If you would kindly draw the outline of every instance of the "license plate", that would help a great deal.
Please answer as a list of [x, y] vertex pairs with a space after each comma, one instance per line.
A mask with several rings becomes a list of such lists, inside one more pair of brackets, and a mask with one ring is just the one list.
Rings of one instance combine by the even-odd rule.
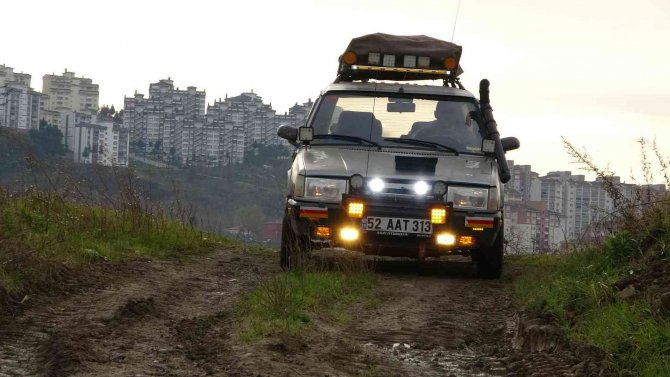
[[382, 233], [395, 234], [401, 233], [408, 234], [432, 234], [433, 230], [430, 220], [405, 218], [375, 217], [370, 216], [365, 219], [362, 224], [364, 230]]

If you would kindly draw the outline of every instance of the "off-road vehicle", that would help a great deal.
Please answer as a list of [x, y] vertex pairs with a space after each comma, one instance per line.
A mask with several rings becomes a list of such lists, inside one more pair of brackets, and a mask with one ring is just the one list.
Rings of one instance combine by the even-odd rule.
[[500, 277], [503, 259], [503, 184], [511, 178], [504, 153], [520, 146], [516, 138], [500, 138], [489, 101], [488, 80], [480, 82], [480, 101], [462, 86], [458, 77], [462, 71], [459, 65], [462, 48], [455, 44], [424, 36], [401, 37], [383, 34], [373, 34], [353, 39], [341, 57], [336, 80], [323, 91], [313, 107], [304, 127], [279, 126], [278, 135], [296, 147], [288, 177], [288, 192], [283, 223], [280, 259], [282, 267], [289, 268], [316, 247], [333, 246], [374, 255], [422, 258], [453, 254], [470, 255], [476, 263], [480, 276], [492, 278]]

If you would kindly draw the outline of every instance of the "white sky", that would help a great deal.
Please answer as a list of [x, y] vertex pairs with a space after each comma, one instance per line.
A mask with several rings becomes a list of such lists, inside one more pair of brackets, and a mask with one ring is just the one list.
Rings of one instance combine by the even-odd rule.
[[[123, 96], [147, 92], [149, 83], [170, 76], [180, 88], [192, 85], [207, 90], [207, 101], [253, 89], [281, 113], [294, 103], [312, 98], [336, 76], [337, 60], [351, 38], [375, 32], [404, 35], [422, 34], [450, 40], [458, 0], [382, 0], [296, 1], [117, 0], [7, 0], [0, 6], [0, 26], [4, 36], [0, 45], [0, 63], [33, 75], [32, 86], [40, 90], [42, 74], [63, 72], [64, 68], [93, 79], [100, 87], [100, 103], [122, 108]], [[518, 136], [523, 148], [507, 155], [518, 163], [530, 164], [540, 175], [552, 170], [578, 170], [560, 144], [560, 135], [586, 149], [603, 165], [607, 164], [628, 181], [631, 171], [639, 171], [639, 150], [635, 139], [656, 137], [664, 155], [670, 146], [670, 1], [666, 0], [535, 0], [462, 0], [454, 42], [463, 46], [462, 65], [466, 71], [461, 77], [466, 87], [476, 93], [480, 78], [491, 80], [491, 99], [502, 136]]]

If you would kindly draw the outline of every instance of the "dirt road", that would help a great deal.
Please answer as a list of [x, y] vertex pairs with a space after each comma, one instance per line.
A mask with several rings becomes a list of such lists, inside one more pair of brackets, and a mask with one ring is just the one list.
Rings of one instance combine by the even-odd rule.
[[468, 264], [440, 263], [427, 266], [386, 264], [378, 265], [380, 305], [372, 309], [360, 306], [347, 326], [316, 322], [314, 328], [300, 337], [267, 339], [254, 344], [239, 343], [234, 326], [233, 310], [242, 293], [252, 289], [260, 280], [279, 272], [274, 258], [221, 250], [215, 254], [188, 261], [135, 261], [114, 272], [108, 282], [84, 289], [67, 297], [36, 299], [14, 317], [0, 318], [0, 376], [406, 376], [501, 376], [505, 375], [568, 376], [585, 374], [589, 367], [566, 351], [532, 352], [528, 350], [554, 349], [552, 341], [525, 339], [526, 349], [512, 347], [515, 340], [519, 346], [518, 321], [509, 299], [510, 277], [495, 282], [473, 278]]

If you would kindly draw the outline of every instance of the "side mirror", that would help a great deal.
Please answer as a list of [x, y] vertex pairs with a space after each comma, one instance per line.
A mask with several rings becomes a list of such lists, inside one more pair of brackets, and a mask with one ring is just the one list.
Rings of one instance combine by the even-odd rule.
[[289, 141], [292, 145], [297, 146], [296, 142], [298, 137], [298, 129], [292, 126], [286, 125], [280, 125], [277, 130], [277, 134], [279, 137]]
[[518, 149], [520, 146], [520, 141], [515, 137], [507, 137], [501, 139], [501, 142], [503, 149], [505, 152]]

